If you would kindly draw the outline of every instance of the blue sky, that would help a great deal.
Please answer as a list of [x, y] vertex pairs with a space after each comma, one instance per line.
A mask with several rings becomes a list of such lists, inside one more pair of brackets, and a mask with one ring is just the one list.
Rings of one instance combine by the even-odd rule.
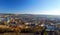
[[59, 16], [60, 14], [59, 15], [60, 11], [60, 0], [0, 0], [0, 13], [17, 13], [30, 14], [48, 14], [57, 15], [57, 12]]

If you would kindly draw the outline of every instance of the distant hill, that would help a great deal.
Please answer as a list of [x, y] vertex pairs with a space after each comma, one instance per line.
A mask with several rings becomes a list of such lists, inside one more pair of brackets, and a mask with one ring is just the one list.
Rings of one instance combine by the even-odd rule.
[[[16, 17], [26, 18], [30, 18], [41, 19], [60, 19], [60, 16], [54, 15], [48, 15], [36, 14], [17, 14], [19, 16]], [[10, 15], [15, 16], [16, 14], [10, 14], [8, 13], [9, 14], [0, 13], [0, 15]]]

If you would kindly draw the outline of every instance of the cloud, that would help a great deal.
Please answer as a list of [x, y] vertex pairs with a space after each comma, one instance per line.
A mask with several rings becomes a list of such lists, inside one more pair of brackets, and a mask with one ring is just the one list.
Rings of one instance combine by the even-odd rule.
[[60, 10], [55, 10], [49, 11], [50, 10], [46, 11], [35, 11], [30, 14], [40, 14], [51, 15], [60, 15]]
[[56, 10], [54, 11], [43, 11], [40, 13], [37, 14], [41, 14], [52, 15], [60, 15], [60, 10]]
[[49, 15], [60, 15], [60, 10], [50, 10], [46, 11], [21, 11], [15, 13], [17, 14], [38, 14]]

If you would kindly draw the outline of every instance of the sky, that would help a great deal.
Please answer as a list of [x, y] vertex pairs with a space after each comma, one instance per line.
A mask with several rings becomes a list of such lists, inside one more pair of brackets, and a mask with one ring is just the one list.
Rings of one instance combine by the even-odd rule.
[[0, 13], [10, 13], [23, 14], [41, 14], [54, 15], [60, 15], [60, 0], [0, 0]]

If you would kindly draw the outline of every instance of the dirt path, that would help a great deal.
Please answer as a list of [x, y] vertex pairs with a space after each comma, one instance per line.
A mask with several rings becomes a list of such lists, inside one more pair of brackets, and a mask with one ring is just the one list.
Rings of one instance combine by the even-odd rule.
[[35, 35], [32, 33], [1, 33], [0, 35]]

